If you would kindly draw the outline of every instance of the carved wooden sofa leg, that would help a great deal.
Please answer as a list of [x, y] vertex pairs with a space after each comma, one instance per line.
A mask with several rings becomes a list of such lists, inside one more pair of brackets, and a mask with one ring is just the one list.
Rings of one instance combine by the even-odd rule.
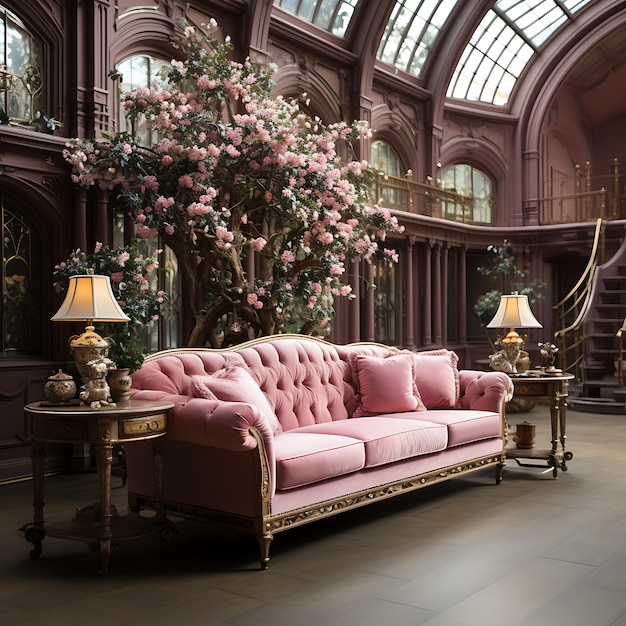
[[268, 569], [269, 563], [269, 553], [270, 545], [272, 541], [273, 537], [272, 533], [268, 531], [264, 534], [257, 537], [257, 540], [259, 545], [261, 561], [261, 569], [265, 570]]
[[498, 485], [502, 482], [503, 472], [505, 467], [505, 463], [501, 461], [496, 467], [496, 484]]

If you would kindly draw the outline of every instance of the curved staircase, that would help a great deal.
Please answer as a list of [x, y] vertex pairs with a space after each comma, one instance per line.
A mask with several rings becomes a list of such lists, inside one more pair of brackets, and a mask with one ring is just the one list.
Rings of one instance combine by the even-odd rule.
[[626, 322], [626, 238], [616, 253], [606, 264], [595, 266], [586, 303], [581, 309], [580, 321], [569, 329], [577, 330], [581, 347], [577, 381], [570, 384], [570, 395], [568, 403], [573, 409], [586, 412], [626, 414], [626, 390], [618, 374], [618, 364], [621, 358], [621, 340], [617, 333]]

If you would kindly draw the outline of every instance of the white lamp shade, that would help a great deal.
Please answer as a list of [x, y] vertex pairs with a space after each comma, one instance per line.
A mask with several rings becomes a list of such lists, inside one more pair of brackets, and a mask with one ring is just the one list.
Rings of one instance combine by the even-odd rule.
[[82, 321], [105, 322], [122, 322], [131, 320], [122, 310], [118, 304], [113, 294], [109, 276], [89, 274], [87, 275], [76, 275], [69, 278], [69, 283], [65, 299], [57, 313], [51, 319], [55, 321]]
[[542, 328], [542, 324], [535, 318], [530, 308], [527, 295], [515, 294], [509, 295], [502, 295], [498, 309], [492, 320], [487, 325], [488, 328]]

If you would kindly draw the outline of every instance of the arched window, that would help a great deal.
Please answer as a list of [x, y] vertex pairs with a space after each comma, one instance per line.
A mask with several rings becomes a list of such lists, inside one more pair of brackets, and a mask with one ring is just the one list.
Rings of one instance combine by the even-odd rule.
[[[117, 72], [121, 75], [120, 86], [121, 97], [127, 91], [154, 86], [166, 87], [159, 74], [164, 66], [169, 65], [168, 61], [145, 55], [135, 55], [124, 60], [117, 65]], [[156, 137], [154, 132], [144, 126], [137, 129], [127, 128], [127, 120], [122, 110], [119, 123], [121, 131], [135, 132], [138, 139], [143, 145], [149, 146], [155, 143]]]
[[0, 356], [5, 357], [37, 353], [41, 353], [41, 331], [42, 323], [40, 297], [43, 287], [41, 283], [41, 266], [39, 252], [41, 248], [38, 236], [20, 210], [17, 202], [10, 197], [0, 194], [0, 205], [3, 243], [2, 252], [2, 301], [0, 309], [1, 334], [0, 339]]
[[0, 87], [0, 105], [3, 109], [0, 113], [3, 123], [30, 124], [36, 120], [37, 114], [43, 109], [42, 46], [28, 31], [18, 17], [0, 5]]
[[398, 177], [402, 175], [400, 161], [397, 155], [389, 143], [381, 140], [372, 141], [371, 148], [371, 153], [370, 162], [373, 167], [380, 171], [384, 172], [385, 174]]
[[370, 164], [376, 170], [384, 174], [384, 184], [378, 189], [375, 200], [382, 199], [384, 205], [388, 208], [393, 208], [401, 210], [407, 210], [409, 199], [409, 193], [405, 181], [395, 180], [391, 177], [398, 179], [402, 176], [400, 159], [397, 154], [388, 142], [380, 140], [372, 141], [370, 153]]
[[444, 188], [467, 198], [469, 202], [457, 203], [450, 201], [445, 203], [443, 210], [443, 218], [469, 223], [484, 224], [491, 224], [493, 215], [494, 191], [492, 180], [486, 173], [467, 164], [456, 164], [446, 169], [443, 173], [443, 180]]
[[[175, 316], [178, 289], [177, 284], [177, 259], [172, 250], [161, 242], [160, 237], [156, 236], [149, 239], [143, 239], [139, 243], [142, 252], [148, 255], [155, 254], [157, 249], [163, 249], [159, 269], [154, 276], [158, 288], [165, 292], [170, 303], [170, 315], [161, 317], [157, 327], [145, 327], [142, 336], [142, 341], [148, 352], [168, 346], [178, 345], [179, 337]], [[161, 70], [170, 62], [145, 55], [134, 55], [117, 64], [116, 70], [120, 76], [120, 98], [122, 103], [124, 93], [135, 89], [156, 86], [167, 88], [160, 75]], [[127, 128], [127, 120], [123, 113], [120, 115], [119, 130], [133, 132], [140, 144], [149, 147], [158, 142], [158, 134], [144, 124], [135, 129]], [[113, 237], [115, 246], [122, 246], [129, 237], [125, 231], [127, 223], [123, 210], [116, 210]]]

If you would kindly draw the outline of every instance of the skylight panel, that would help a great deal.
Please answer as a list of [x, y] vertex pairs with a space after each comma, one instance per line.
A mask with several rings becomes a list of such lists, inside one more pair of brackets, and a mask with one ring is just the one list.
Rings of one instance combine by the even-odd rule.
[[339, 37], [345, 37], [351, 22], [356, 7], [361, 0], [274, 0], [274, 6], [279, 7], [286, 11]]
[[420, 78], [441, 30], [459, 0], [398, 0], [393, 9], [378, 50], [377, 59], [393, 66]]
[[461, 57], [448, 88], [449, 97], [480, 101], [498, 105], [506, 105], [517, 80], [536, 51], [560, 28], [569, 20], [573, 20], [575, 13], [593, 0], [498, 0], [490, 11], [486, 14], [474, 33]]

